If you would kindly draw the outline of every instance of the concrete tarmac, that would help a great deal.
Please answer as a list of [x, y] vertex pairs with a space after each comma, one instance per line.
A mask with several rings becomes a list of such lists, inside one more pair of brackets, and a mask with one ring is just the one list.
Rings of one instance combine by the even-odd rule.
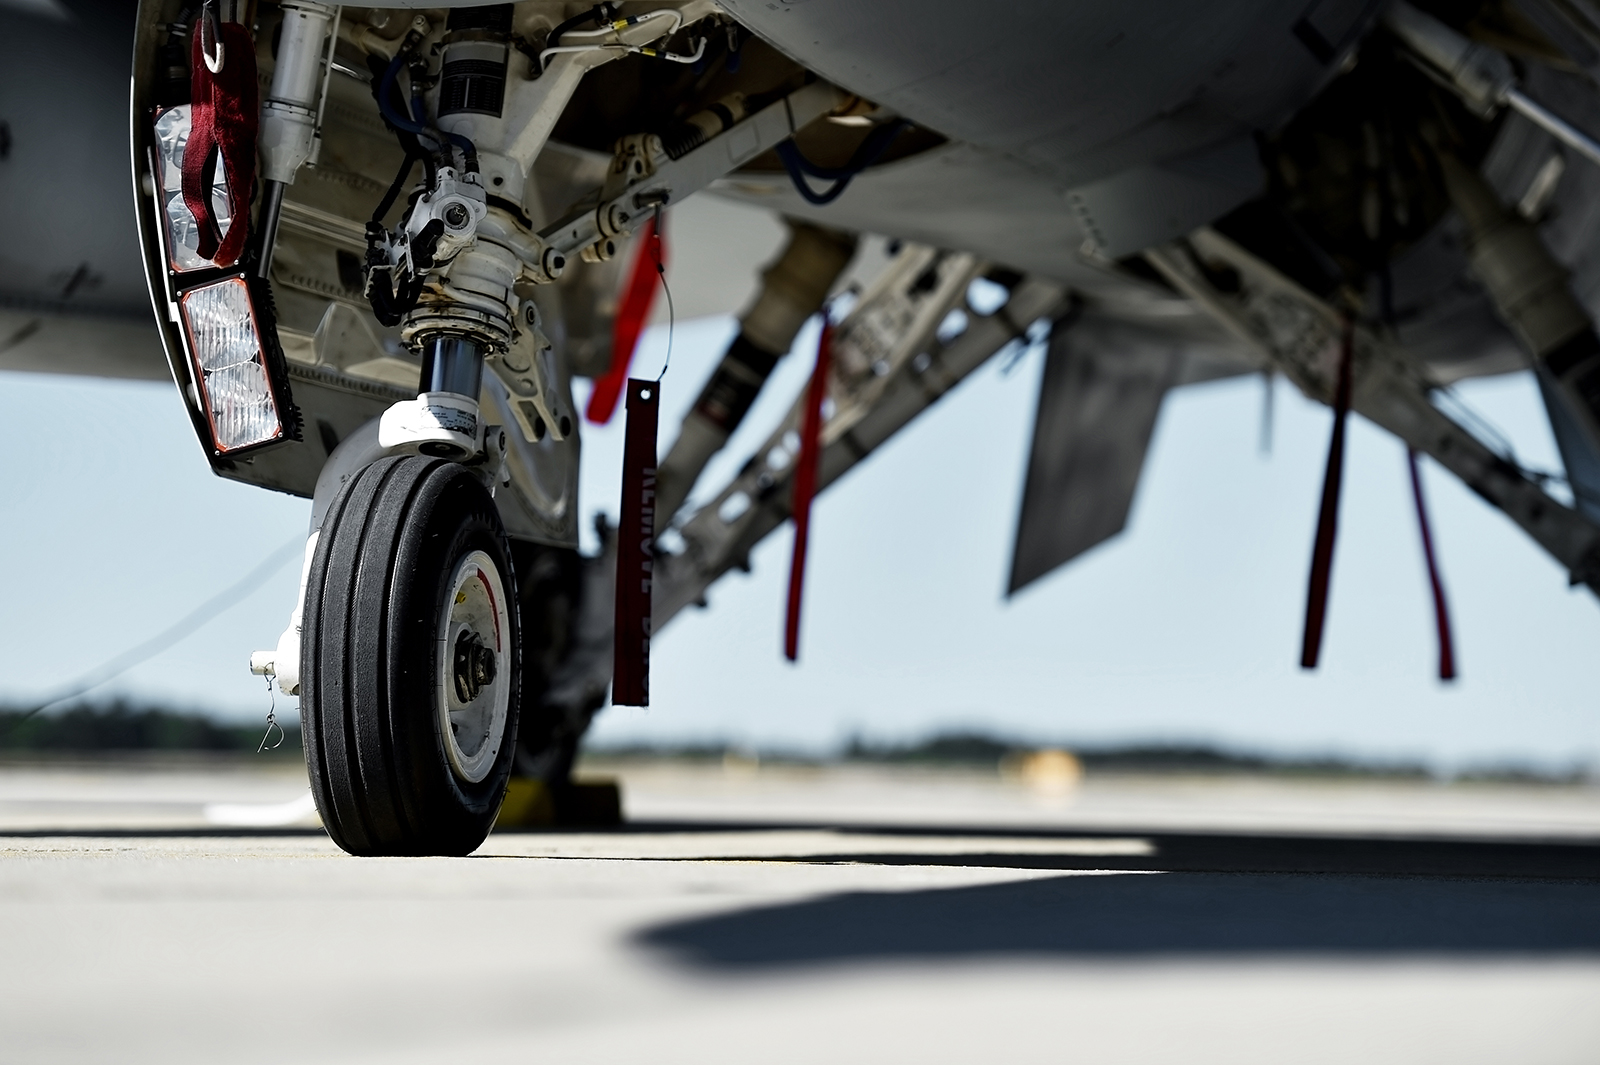
[[1034, 791], [984, 775], [729, 766], [618, 766], [631, 822], [624, 830], [496, 834], [470, 859], [355, 860], [342, 854], [313, 826], [251, 831], [207, 824], [206, 803], [287, 803], [304, 790], [302, 774], [211, 766], [0, 768], [0, 1062], [1072, 1062], [1600, 1063], [1600, 788], [1282, 782], [1266, 778], [1094, 778], [1075, 790]]

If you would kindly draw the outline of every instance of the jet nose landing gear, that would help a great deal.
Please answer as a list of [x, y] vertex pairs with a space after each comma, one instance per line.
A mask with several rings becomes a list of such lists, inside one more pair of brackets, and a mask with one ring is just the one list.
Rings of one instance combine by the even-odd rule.
[[463, 465], [415, 455], [383, 458], [361, 469], [338, 494], [324, 519], [307, 578], [303, 635], [302, 710], [308, 766], [319, 812], [333, 840], [356, 855], [462, 855], [477, 849], [489, 832], [513, 764], [519, 711], [520, 631], [509, 545], [493, 500], [479, 478]]

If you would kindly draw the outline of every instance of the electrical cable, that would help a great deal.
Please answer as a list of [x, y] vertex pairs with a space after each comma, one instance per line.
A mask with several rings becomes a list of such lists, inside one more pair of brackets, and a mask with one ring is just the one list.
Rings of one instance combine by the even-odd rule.
[[159, 633], [88, 671], [54, 697], [30, 709], [13, 722], [13, 727], [44, 711], [79, 697], [167, 650], [208, 622], [240, 602], [274, 575], [299, 551], [303, 551], [306, 538], [299, 534], [275, 551], [238, 581], [210, 598]]
[[663, 211], [661, 205], [657, 203], [655, 213], [655, 223], [652, 234], [656, 270], [666, 299], [669, 313], [669, 325], [665, 358], [661, 370], [656, 379], [658, 384], [662, 381], [670, 365], [675, 327], [675, 309], [671, 292], [666, 278], [662, 248]]
[[593, 8], [565, 20], [554, 27], [546, 39], [546, 49], [538, 53], [535, 59], [536, 66], [534, 76], [542, 75], [546, 68], [546, 57], [553, 49], [558, 51], [557, 46], [563, 35], [579, 26], [589, 22], [602, 23], [610, 20], [611, 16], [610, 4], [602, 3]]
[[[1524, 465], [1517, 457], [1508, 437], [1492, 422], [1466, 402], [1452, 386], [1439, 386], [1430, 390], [1430, 396], [1447, 401], [1450, 409], [1443, 412], [1448, 416], [1453, 413], [1456, 420], [1469, 424], [1463, 426], [1471, 435], [1524, 478], [1538, 485], [1553, 484], [1564, 485], [1577, 498], [1600, 502], [1600, 497], [1579, 485], [1563, 474]], [[1435, 403], [1442, 407], [1446, 404]]]
[[[1492, 421], [1475, 409], [1450, 385], [1438, 385], [1428, 388], [1430, 402], [1448, 417], [1462, 424], [1462, 428], [1523, 477], [1540, 486], [1553, 483], [1566, 485], [1576, 499], [1583, 498], [1600, 502], [1592, 492], [1586, 491], [1563, 475], [1526, 466], [1516, 456], [1512, 442]], [[1391, 336], [1395, 336], [1397, 315], [1394, 307], [1392, 273], [1385, 263], [1378, 271], [1379, 297], [1382, 319]]]
[[539, 62], [542, 70], [547, 56], [562, 54], [610, 50], [619, 51], [684, 64], [695, 64], [704, 56], [706, 45], [706, 38], [697, 38], [697, 46], [694, 54], [682, 55], [646, 46], [629, 45], [620, 43], [602, 43], [598, 44], [550, 47], [539, 52]]
[[1432, 389], [1433, 394], [1448, 403], [1459, 420], [1470, 423], [1469, 427], [1478, 430], [1474, 435], [1501, 459], [1518, 468], [1522, 468], [1516, 457], [1510, 439], [1491, 422], [1465, 402], [1452, 386], [1446, 385]]
[[611, 17], [611, 5], [602, 3], [587, 11], [567, 19], [560, 23], [552, 30], [547, 39], [547, 43], [554, 45], [567, 32], [586, 22], [595, 22], [608, 21]]
[[[546, 47], [536, 55], [537, 75], [545, 72], [548, 56], [611, 49], [687, 64], [697, 63], [703, 56], [706, 44], [704, 37], [699, 39], [697, 49], [692, 55], [683, 56], [647, 47], [626, 44], [620, 41], [581, 45], [560, 45], [562, 37], [591, 37], [604, 36], [658, 17], [671, 17], [673, 26], [651, 40], [664, 40], [676, 34], [683, 26], [682, 14], [674, 9], [662, 8], [623, 18], [615, 18], [615, 4], [601, 4], [590, 10], [566, 20], [555, 27], [546, 39]], [[589, 21], [601, 24], [599, 29], [575, 32], [575, 27]]]
[[[445, 133], [431, 126], [427, 126], [427, 135], [435, 139], [442, 138], [441, 145], [446, 140], [462, 151], [464, 168], [467, 172], [477, 173], [479, 168], [475, 143], [463, 135], [452, 133]], [[411, 107], [415, 119], [426, 126], [426, 105], [419, 85], [414, 82]]]
[[[822, 167], [805, 158], [791, 137], [777, 145], [776, 149], [798, 193], [808, 202], [818, 206], [827, 205], [835, 200], [845, 191], [852, 179], [880, 158], [900, 133], [912, 125], [909, 121], [899, 119], [879, 126], [859, 145], [847, 164], [840, 168]], [[813, 189], [806, 180], [806, 176], [835, 182], [830, 188], [820, 192]]]
[[410, 175], [416, 160], [415, 156], [408, 154], [403, 160], [395, 179], [375, 210], [372, 217], [372, 221], [381, 224], [399, 197]]
[[658, 50], [648, 47], [629, 47], [629, 52], [676, 63], [690, 65], [697, 64], [704, 57], [707, 43], [706, 37], [696, 38], [696, 49], [692, 54], [682, 55], [664, 50]]
[[682, 14], [674, 9], [662, 8], [621, 19], [617, 19], [600, 29], [585, 31], [564, 30], [557, 32], [552, 32], [550, 40], [555, 41], [559, 36], [568, 35], [572, 37], [590, 37], [601, 36], [659, 17], [671, 17], [674, 21], [672, 28], [666, 31], [660, 36], [670, 36], [682, 28]]

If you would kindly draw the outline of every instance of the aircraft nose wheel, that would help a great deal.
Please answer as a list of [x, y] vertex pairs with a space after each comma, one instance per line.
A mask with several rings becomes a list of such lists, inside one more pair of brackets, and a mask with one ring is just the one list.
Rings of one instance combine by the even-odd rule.
[[468, 469], [441, 460], [410, 456], [383, 459], [360, 471], [340, 493], [327, 513], [308, 574], [302, 641], [302, 713], [308, 771], [323, 823], [338, 846], [358, 855], [460, 855], [478, 848], [490, 830], [512, 768], [520, 708], [520, 625], [509, 545], [492, 498]]

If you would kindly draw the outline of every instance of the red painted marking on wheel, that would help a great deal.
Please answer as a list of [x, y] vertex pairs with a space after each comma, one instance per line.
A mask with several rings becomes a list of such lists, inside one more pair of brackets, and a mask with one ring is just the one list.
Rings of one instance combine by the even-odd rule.
[[494, 620], [497, 652], [501, 650], [501, 634], [498, 613], [497, 601], [492, 587], [484, 571], [479, 566], [476, 571], [478, 578], [483, 585], [486, 593], [491, 602], [492, 613]]

